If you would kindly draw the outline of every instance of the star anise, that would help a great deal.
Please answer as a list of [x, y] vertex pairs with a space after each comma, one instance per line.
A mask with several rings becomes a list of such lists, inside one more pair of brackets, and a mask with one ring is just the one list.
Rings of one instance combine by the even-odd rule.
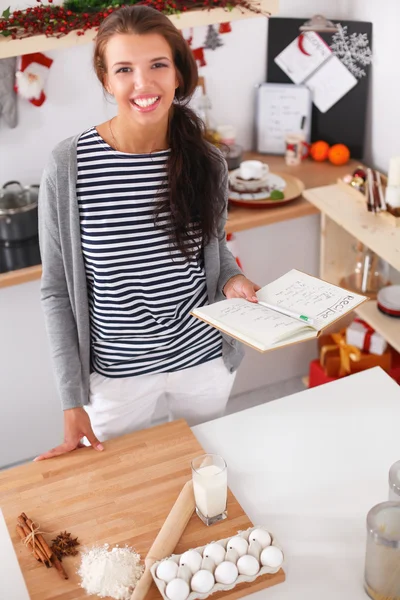
[[59, 560], [62, 560], [62, 557], [67, 556], [74, 556], [78, 554], [78, 550], [76, 548], [79, 544], [78, 538], [72, 538], [70, 532], [64, 531], [59, 534], [56, 538], [52, 540], [52, 544], [51, 548], [54, 553]]

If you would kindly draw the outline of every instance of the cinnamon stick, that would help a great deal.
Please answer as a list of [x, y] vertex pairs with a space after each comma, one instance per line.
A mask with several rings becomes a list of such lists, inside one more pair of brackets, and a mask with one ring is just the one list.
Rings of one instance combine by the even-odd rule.
[[[42, 534], [38, 533], [39, 534], [35, 534], [35, 543], [37, 543], [37, 547], [41, 549], [42, 553], [46, 555], [46, 560], [51, 567], [53, 564], [62, 579], [68, 579], [68, 575], [65, 570], [61, 563], [55, 555], [47, 543]], [[34, 527], [33, 521], [27, 517], [26, 513], [22, 513], [18, 519], [24, 522], [26, 529]]]
[[[32, 543], [30, 540], [27, 545], [33, 554], [35, 558], [41, 561], [45, 566], [49, 568], [50, 566], [49, 562], [47, 558], [39, 548]], [[30, 532], [24, 521], [22, 519], [18, 519], [17, 531], [22, 540], [25, 540], [30, 533]]]
[[[26, 537], [23, 528], [19, 525], [17, 525], [16, 528], [16, 530], [21, 540], [24, 540]], [[36, 550], [31, 547], [33, 546], [30, 546], [33, 555], [40, 563], [41, 561], [40, 557]]]
[[51, 561], [54, 566], [62, 579], [68, 579], [68, 575], [65, 570], [58, 558], [53, 554]]
[[[46, 555], [49, 560], [51, 560], [53, 553], [52, 551], [43, 537], [42, 534], [38, 533], [39, 534], [35, 534], [35, 540], [41, 548], [42, 552]], [[25, 513], [21, 513], [21, 515], [20, 515], [25, 521], [28, 527], [31, 529], [34, 527], [32, 520], [27, 517]]]

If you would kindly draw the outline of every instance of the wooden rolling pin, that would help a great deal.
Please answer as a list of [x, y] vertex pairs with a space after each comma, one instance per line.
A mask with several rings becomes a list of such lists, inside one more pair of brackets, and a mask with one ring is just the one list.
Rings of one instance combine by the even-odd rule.
[[183, 487], [180, 493], [150, 549], [145, 559], [145, 571], [136, 586], [130, 600], [143, 600], [148, 592], [153, 581], [150, 570], [152, 565], [159, 560], [171, 554], [174, 550], [194, 511], [195, 505], [192, 480], [189, 480]]

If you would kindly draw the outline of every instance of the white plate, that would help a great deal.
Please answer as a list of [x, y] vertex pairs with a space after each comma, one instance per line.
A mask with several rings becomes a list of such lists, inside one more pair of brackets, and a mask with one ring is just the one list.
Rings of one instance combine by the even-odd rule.
[[264, 191], [252, 192], [245, 192], [247, 191], [240, 192], [232, 190], [229, 190], [229, 197], [233, 199], [242, 200], [262, 200], [270, 198], [270, 193], [274, 190], [278, 190], [283, 192], [286, 186], [286, 183], [284, 179], [276, 174], [270, 173], [267, 178], [267, 183], [262, 184], [269, 188]]
[[377, 300], [379, 304], [386, 308], [390, 310], [396, 310], [400, 311], [400, 285], [392, 285], [381, 289], [377, 295]]

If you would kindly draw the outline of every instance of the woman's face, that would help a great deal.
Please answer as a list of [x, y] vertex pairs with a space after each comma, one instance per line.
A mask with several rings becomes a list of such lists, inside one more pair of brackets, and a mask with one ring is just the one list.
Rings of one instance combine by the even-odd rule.
[[155, 33], [150, 33], [145, 35], [129, 34], [116, 34], [108, 42], [106, 48], [106, 58], [107, 73], [105, 83], [106, 90], [113, 94], [118, 105], [119, 115], [129, 119], [142, 126], [160, 124], [168, 120], [168, 114], [174, 98], [175, 91], [179, 84], [170, 46], [163, 36]]

